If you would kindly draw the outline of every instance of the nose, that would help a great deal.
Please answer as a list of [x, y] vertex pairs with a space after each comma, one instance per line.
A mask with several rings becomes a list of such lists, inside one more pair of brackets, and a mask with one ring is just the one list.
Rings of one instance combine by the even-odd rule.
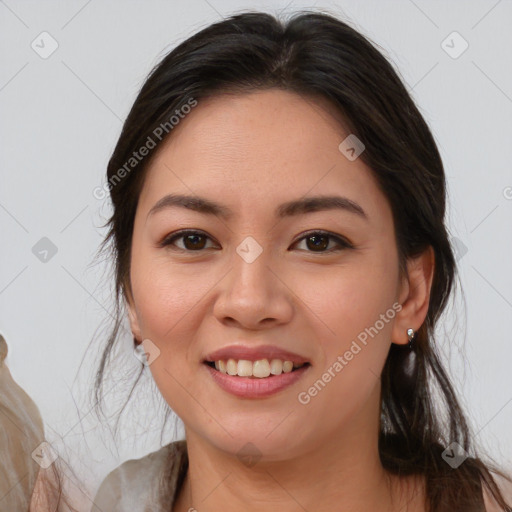
[[249, 263], [235, 253], [232, 267], [220, 284], [221, 289], [214, 306], [214, 314], [219, 321], [225, 324], [251, 330], [271, 327], [289, 322], [293, 314], [293, 294], [274, 264], [273, 267], [264, 250], [255, 260]]

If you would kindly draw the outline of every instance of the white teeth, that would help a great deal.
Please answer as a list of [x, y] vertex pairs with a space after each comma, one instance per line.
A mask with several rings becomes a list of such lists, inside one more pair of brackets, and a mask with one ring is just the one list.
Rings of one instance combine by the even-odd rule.
[[289, 373], [294, 369], [303, 366], [302, 364], [293, 362], [289, 360], [285, 361], [277, 359], [272, 359], [269, 364], [268, 358], [255, 361], [245, 360], [236, 360], [231, 358], [226, 361], [222, 360], [215, 361], [215, 368], [220, 372], [234, 376], [248, 377], [265, 378], [271, 375], [279, 375], [282, 373]]
[[268, 377], [270, 374], [270, 365], [267, 359], [262, 359], [264, 360], [258, 360], [253, 363], [252, 367], [252, 373], [254, 377], [263, 378]]
[[233, 359], [229, 359], [226, 364], [227, 373], [230, 375], [236, 375], [237, 373], [237, 362]]
[[293, 363], [290, 361], [284, 361], [283, 366], [283, 371], [284, 373], [288, 373], [292, 371], [293, 367]]
[[283, 367], [283, 363], [282, 361], [277, 359], [273, 359], [270, 363], [270, 370], [273, 375], [280, 375], [282, 372]]
[[253, 364], [251, 361], [245, 360], [240, 360], [239, 359], [237, 368], [238, 368], [237, 374], [240, 376], [247, 377], [251, 376], [253, 372]]

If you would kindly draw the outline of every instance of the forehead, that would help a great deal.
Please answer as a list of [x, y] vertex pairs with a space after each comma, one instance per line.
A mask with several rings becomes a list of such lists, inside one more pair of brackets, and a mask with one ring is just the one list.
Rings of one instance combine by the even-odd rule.
[[387, 201], [380, 191], [371, 171], [359, 158], [351, 162], [339, 151], [339, 144], [350, 134], [343, 125], [341, 117], [325, 99], [306, 97], [287, 91], [272, 89], [263, 91], [232, 95], [224, 94], [197, 101], [198, 105], [175, 126], [167, 139], [158, 150], [147, 172], [139, 204], [147, 210], [166, 193], [180, 193], [195, 194], [229, 205], [234, 212], [247, 207], [253, 211], [267, 208], [273, 212], [276, 204], [308, 195], [330, 195], [337, 193], [363, 203], [370, 216], [382, 216], [382, 209], [388, 209]]

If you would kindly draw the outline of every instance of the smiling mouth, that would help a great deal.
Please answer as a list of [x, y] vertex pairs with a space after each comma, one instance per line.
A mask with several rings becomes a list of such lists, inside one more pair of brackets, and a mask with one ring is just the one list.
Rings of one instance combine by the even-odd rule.
[[288, 360], [272, 359], [261, 359], [257, 361], [228, 359], [229, 360], [208, 361], [204, 361], [205, 364], [220, 372], [231, 376], [257, 379], [270, 378], [278, 376], [282, 374], [295, 372], [295, 371], [305, 367], [310, 366], [310, 363], [294, 363]]

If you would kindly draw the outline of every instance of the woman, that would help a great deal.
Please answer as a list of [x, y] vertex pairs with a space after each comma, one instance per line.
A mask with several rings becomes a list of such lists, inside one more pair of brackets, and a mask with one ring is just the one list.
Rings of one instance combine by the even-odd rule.
[[154, 381], [170, 408], [183, 420], [186, 437], [141, 459], [128, 461], [108, 475], [95, 497], [93, 510], [167, 511], [296, 510], [463, 511], [511, 510], [511, 502], [490, 474], [505, 476], [476, 456], [464, 414], [435, 349], [434, 330], [452, 292], [456, 267], [445, 224], [445, 178], [442, 161], [430, 131], [392, 66], [366, 38], [343, 22], [323, 13], [297, 13], [285, 25], [267, 13], [242, 13], [203, 29], [173, 50], [152, 71], [136, 99], [108, 165], [107, 176], [113, 211], [103, 249], [109, 245], [115, 257], [118, 321], [105, 350], [96, 381], [99, 397], [107, 358], [117, 341], [126, 304], [136, 349], [143, 350]]

